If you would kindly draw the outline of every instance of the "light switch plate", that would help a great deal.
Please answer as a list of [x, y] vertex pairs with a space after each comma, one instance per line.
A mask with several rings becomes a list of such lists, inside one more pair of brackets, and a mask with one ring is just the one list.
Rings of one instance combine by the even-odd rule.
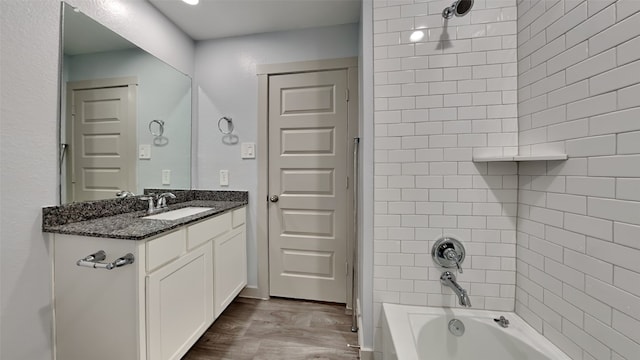
[[139, 147], [139, 159], [151, 159], [151, 145], [149, 144], [141, 144]]
[[219, 175], [219, 185], [222, 186], [228, 186], [229, 184], [229, 171], [227, 170], [220, 170]]
[[171, 171], [172, 170], [164, 169], [166, 170], [162, 170], [162, 185], [170, 185]]
[[241, 146], [241, 158], [246, 159], [251, 159], [256, 157], [255, 150], [255, 143], [242, 143]]

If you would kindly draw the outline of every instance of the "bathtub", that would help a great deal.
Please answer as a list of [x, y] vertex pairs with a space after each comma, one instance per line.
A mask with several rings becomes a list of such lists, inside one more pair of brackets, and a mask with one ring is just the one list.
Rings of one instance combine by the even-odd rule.
[[[572, 360], [527, 324], [514, 313], [453, 308], [435, 308], [390, 304], [384, 303], [383, 307], [382, 324], [383, 360], [533, 360]], [[465, 330], [463, 335], [455, 336], [449, 330], [449, 322], [454, 318], [463, 322]], [[511, 322], [507, 328], [500, 327], [494, 319], [502, 315]]]

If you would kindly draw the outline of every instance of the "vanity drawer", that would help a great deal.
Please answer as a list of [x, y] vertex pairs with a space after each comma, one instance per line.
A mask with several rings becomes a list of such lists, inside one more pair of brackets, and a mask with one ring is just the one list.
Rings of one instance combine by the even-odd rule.
[[242, 207], [242, 208], [234, 210], [232, 213], [232, 224], [233, 228], [235, 228], [239, 226], [244, 224], [246, 220], [246, 207]]
[[179, 230], [146, 242], [146, 264], [147, 272], [151, 272], [161, 266], [180, 257], [186, 250], [186, 232], [183, 228]]
[[188, 241], [187, 248], [190, 250], [214, 238], [221, 234], [228, 232], [231, 228], [231, 213], [225, 213], [223, 214], [188, 227], [187, 231], [188, 237]]

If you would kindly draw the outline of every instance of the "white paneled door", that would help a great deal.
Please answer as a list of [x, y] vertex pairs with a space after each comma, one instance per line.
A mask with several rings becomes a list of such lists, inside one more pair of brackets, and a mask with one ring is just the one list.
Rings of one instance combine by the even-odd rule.
[[348, 147], [347, 70], [337, 70], [269, 76], [269, 244], [270, 296], [276, 296], [345, 303], [346, 299], [347, 210], [347, 151]]
[[73, 132], [71, 146], [71, 151], [73, 155], [72, 184], [72, 201], [80, 201], [113, 198], [119, 190], [135, 191], [136, 187], [136, 163], [135, 100], [134, 86], [126, 86], [72, 90]]

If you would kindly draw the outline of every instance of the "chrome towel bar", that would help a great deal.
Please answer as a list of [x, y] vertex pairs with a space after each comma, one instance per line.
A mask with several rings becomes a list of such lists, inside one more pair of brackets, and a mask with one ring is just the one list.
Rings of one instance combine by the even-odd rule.
[[100, 250], [81, 259], [76, 262], [77, 266], [94, 268], [97, 269], [102, 269], [111, 270], [115, 268], [123, 266], [134, 263], [135, 259], [133, 254], [129, 253], [109, 263], [101, 263], [106, 257], [106, 253], [102, 250]]
[[353, 223], [354, 229], [353, 234], [354, 236], [352, 242], [352, 258], [351, 265], [352, 277], [351, 281], [352, 319], [351, 332], [358, 332], [357, 315], [357, 299], [359, 296], [357, 289], [358, 275], [357, 269], [358, 263], [358, 206], [359, 200], [358, 196], [359, 174], [359, 146], [360, 140], [359, 136], [354, 138], [353, 155]]

